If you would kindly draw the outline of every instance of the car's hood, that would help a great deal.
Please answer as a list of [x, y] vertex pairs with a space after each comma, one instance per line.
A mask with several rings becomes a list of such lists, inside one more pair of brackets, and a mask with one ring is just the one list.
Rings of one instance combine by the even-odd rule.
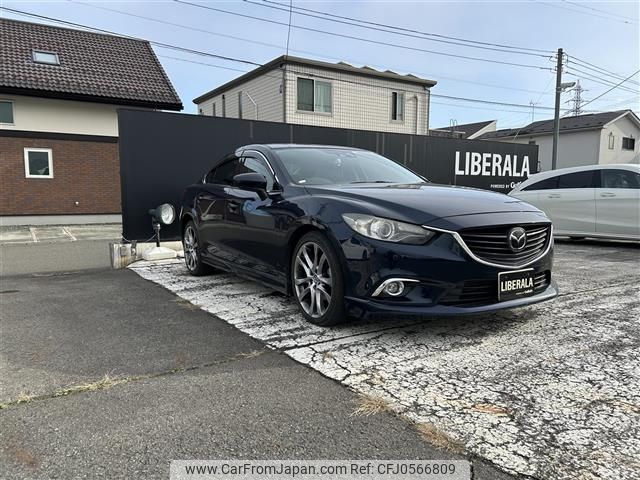
[[537, 208], [519, 199], [502, 194], [478, 189], [430, 184], [367, 184], [328, 186], [306, 186], [311, 195], [325, 196], [339, 198], [356, 203], [364, 209], [369, 209], [373, 214], [421, 224], [445, 217], [488, 213], [539, 212]]

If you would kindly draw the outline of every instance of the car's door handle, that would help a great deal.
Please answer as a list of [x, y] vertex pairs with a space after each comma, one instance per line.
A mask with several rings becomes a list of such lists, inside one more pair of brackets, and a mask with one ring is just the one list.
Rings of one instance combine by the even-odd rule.
[[615, 197], [616, 195], [615, 193], [609, 192], [602, 192], [601, 194], [600, 192], [600, 197]]
[[548, 194], [547, 197], [550, 198], [559, 198], [562, 196], [559, 194]]

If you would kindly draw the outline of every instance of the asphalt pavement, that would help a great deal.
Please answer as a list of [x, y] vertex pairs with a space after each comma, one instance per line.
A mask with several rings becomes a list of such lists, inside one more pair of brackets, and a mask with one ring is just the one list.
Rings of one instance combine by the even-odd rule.
[[142, 276], [165, 287], [193, 305], [202, 308], [275, 349], [362, 394], [380, 399], [396, 412], [420, 424], [432, 425], [475, 455], [488, 460], [507, 472], [543, 479], [640, 479], [640, 250], [638, 244], [584, 241], [556, 243], [554, 273], [561, 295], [552, 301], [514, 310], [463, 318], [436, 318], [398, 321], [382, 320], [352, 323], [328, 329], [306, 323], [291, 300], [272, 293], [263, 287], [228, 274], [191, 278], [181, 261], [160, 264], [137, 263], [129, 267]]
[[[471, 459], [477, 479], [513, 479], [483, 460], [462, 451], [437, 430], [419, 432], [411, 421], [386, 410], [386, 406], [362, 396], [260, 341], [129, 270], [10, 277], [0, 278], [0, 477], [4, 479], [87, 478], [168, 478], [170, 459]], [[261, 292], [264, 298], [274, 297], [271, 292]]]

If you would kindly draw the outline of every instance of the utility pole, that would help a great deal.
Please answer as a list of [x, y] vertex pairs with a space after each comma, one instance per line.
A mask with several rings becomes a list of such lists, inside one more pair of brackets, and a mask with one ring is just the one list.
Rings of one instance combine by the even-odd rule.
[[552, 152], [552, 162], [551, 169], [554, 170], [557, 168], [557, 155], [559, 135], [559, 126], [560, 102], [562, 87], [562, 73], [563, 49], [559, 48], [557, 52], [557, 65], [556, 78], [555, 101], [554, 128]]
[[555, 106], [554, 125], [553, 136], [552, 159], [551, 169], [554, 170], [557, 168], [557, 156], [559, 136], [560, 107], [561, 93], [567, 88], [575, 87], [575, 82], [562, 83], [563, 48], [559, 48], [557, 52], [556, 90], [555, 97]]

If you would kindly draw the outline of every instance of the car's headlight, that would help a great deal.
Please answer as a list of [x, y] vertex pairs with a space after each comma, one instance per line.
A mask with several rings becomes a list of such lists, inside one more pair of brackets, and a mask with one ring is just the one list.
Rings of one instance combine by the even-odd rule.
[[345, 222], [355, 231], [367, 237], [380, 240], [399, 243], [418, 244], [425, 244], [436, 232], [427, 230], [420, 226], [416, 225], [363, 214], [343, 214], [342, 216]]

